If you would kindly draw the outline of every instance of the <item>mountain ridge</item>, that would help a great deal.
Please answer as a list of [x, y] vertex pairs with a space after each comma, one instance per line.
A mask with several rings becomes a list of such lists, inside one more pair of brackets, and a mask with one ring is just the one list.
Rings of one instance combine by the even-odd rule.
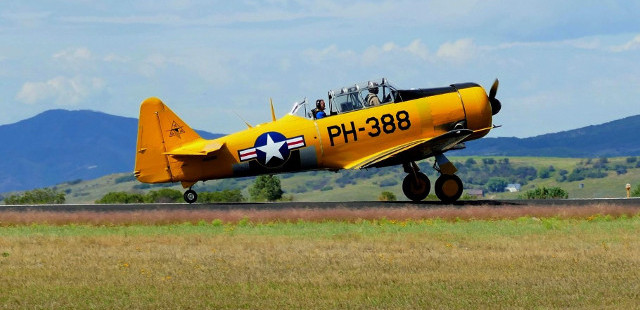
[[[91, 179], [114, 173], [134, 171], [135, 147], [137, 136], [137, 119], [112, 115], [90, 110], [68, 110], [56, 109], [43, 112], [33, 117], [15, 123], [0, 126], [0, 132], [3, 142], [0, 146], [0, 154], [4, 154], [4, 160], [0, 161], [0, 192], [38, 188], [78, 179]], [[202, 131], [198, 131], [205, 139], [221, 136]]]
[[507, 137], [487, 138], [466, 142], [467, 149], [454, 152], [456, 156], [485, 155], [490, 156], [529, 156], [552, 157], [602, 157], [635, 156], [640, 155], [640, 146], [637, 135], [640, 130], [640, 114], [604, 123], [555, 133], [549, 133], [532, 137], [524, 138]]
[[[88, 180], [115, 173], [129, 172], [133, 170], [137, 135], [137, 119], [112, 115], [97, 111], [56, 109], [43, 112], [35, 116], [12, 124], [0, 125], [0, 135], [3, 141], [0, 145], [0, 154], [4, 155], [4, 160], [0, 161], [0, 193], [44, 187], [79, 179]], [[453, 156], [537, 156], [560, 157], [589, 157], [640, 156], [640, 146], [635, 133], [640, 132], [640, 115], [636, 115], [598, 125], [593, 125], [572, 130], [526, 138], [485, 138], [467, 142], [467, 148], [446, 154]], [[212, 139], [223, 135], [203, 131], [197, 131], [203, 138]]]

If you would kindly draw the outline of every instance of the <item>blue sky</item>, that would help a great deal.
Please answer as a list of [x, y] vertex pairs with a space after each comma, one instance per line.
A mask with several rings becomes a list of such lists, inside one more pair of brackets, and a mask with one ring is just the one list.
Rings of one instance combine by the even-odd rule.
[[636, 1], [348, 1], [142, 1], [59, 1], [0, 1], [0, 124], [13, 123], [49, 109], [89, 109], [129, 117], [137, 117], [140, 102], [150, 96], [159, 97], [193, 127], [213, 132], [228, 133], [246, 128], [235, 112], [253, 124], [270, 120], [269, 98], [273, 98], [277, 116], [286, 114], [294, 101], [324, 97], [329, 89], [384, 76], [400, 88], [437, 87], [459, 82], [476, 82], [488, 88], [496, 77], [501, 80], [498, 96], [504, 108], [493, 120], [503, 128], [492, 131], [491, 136], [527, 137], [597, 124], [640, 113], [640, 2]]

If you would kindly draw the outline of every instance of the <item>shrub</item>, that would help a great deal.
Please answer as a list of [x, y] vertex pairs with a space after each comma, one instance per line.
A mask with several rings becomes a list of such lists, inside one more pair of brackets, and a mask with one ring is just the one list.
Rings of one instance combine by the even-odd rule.
[[145, 203], [166, 203], [179, 202], [183, 199], [183, 195], [180, 191], [173, 189], [165, 188], [155, 191], [151, 191], [146, 194], [143, 199]]
[[527, 191], [524, 195], [524, 199], [568, 199], [568, 193], [561, 188], [557, 187], [551, 187], [549, 188], [543, 187], [541, 188], [537, 188], [533, 190]]
[[491, 165], [496, 163], [494, 159], [492, 158], [486, 158], [482, 159], [483, 164], [487, 165]]
[[507, 179], [498, 177], [493, 177], [488, 180], [488, 181], [486, 185], [487, 190], [491, 192], [504, 192], [505, 188], [508, 184], [508, 183]]
[[277, 176], [269, 175], [261, 175], [256, 178], [253, 185], [249, 190], [250, 195], [253, 200], [261, 200], [274, 201], [281, 198], [283, 193], [280, 182], [279, 178]]
[[627, 159], [626, 157], [626, 162], [628, 163], [632, 163], [636, 162], [637, 158], [635, 157], [628, 157]]
[[21, 195], [11, 195], [4, 198], [5, 204], [25, 205], [26, 204], [61, 204], [65, 203], [65, 194], [54, 190], [49, 188], [43, 189], [37, 189], [25, 192]]
[[203, 192], [199, 194], [198, 201], [203, 202], [240, 202], [245, 201], [245, 197], [244, 197], [239, 189], [232, 190], [226, 190], [214, 192]]
[[397, 199], [395, 195], [391, 192], [387, 191], [383, 191], [378, 198], [378, 200], [383, 201], [396, 201]]
[[547, 168], [540, 168], [538, 171], [538, 177], [542, 179], [545, 179], [550, 177], [551, 173], [551, 171]]
[[640, 184], [630, 193], [631, 197], [640, 197]]
[[100, 199], [95, 202], [98, 204], [116, 204], [123, 203], [121, 204], [138, 203], [144, 203], [144, 196], [140, 194], [135, 193], [121, 192], [110, 192], [105, 195]]

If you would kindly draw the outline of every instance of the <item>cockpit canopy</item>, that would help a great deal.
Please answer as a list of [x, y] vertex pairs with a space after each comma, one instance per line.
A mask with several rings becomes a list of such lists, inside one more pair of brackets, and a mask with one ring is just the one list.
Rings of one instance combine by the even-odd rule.
[[[326, 106], [327, 115], [334, 115], [367, 108], [383, 104], [393, 103], [396, 99], [397, 89], [388, 82], [386, 78], [368, 81], [367, 82], [359, 83], [328, 91], [328, 103]], [[310, 109], [307, 108], [307, 99], [299, 103], [295, 102], [290, 114], [300, 114], [300, 110], [304, 110], [304, 115], [309, 118], [313, 118], [313, 113], [312, 111], [315, 107], [315, 100], [311, 101]], [[300, 109], [303, 105], [305, 109]]]
[[328, 91], [329, 107], [331, 114], [339, 114], [370, 107], [381, 104], [394, 103], [396, 89], [384, 78], [377, 80], [373, 80], [362, 83], [354, 84], [354, 85]]

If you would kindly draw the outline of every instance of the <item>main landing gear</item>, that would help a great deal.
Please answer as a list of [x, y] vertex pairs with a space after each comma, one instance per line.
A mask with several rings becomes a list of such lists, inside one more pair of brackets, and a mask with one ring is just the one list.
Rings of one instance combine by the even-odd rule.
[[188, 203], [191, 204], [197, 201], [197, 193], [193, 190], [192, 190], [190, 186], [189, 190], [186, 191], [183, 196], [184, 200]]
[[[458, 170], [444, 155], [440, 154], [436, 156], [436, 162], [433, 167], [441, 174], [436, 181], [434, 185], [434, 190], [437, 197], [444, 203], [452, 203], [456, 201], [461, 197], [463, 190], [463, 184], [460, 178], [454, 174]], [[409, 174], [403, 180], [402, 189], [407, 198], [413, 201], [420, 201], [426, 198], [430, 191], [430, 181], [426, 175], [420, 172], [419, 167], [413, 162], [403, 164], [404, 171]]]

